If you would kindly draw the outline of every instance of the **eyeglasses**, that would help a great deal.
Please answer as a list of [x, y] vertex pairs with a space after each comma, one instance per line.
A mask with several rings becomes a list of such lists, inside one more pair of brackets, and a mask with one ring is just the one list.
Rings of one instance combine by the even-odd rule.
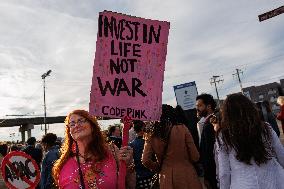
[[87, 122], [87, 120], [85, 119], [78, 119], [78, 121], [77, 122], [73, 121], [68, 124], [69, 127], [71, 128], [75, 127], [76, 124], [81, 126], [83, 124]]

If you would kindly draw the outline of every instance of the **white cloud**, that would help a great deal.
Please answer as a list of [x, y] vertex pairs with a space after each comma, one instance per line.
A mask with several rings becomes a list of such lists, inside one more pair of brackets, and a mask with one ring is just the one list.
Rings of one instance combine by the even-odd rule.
[[[172, 1], [168, 0], [144, 0], [140, 1], [120, 0], [79, 1], [75, 0], [10, 0], [0, 2], [0, 103], [0, 116], [2, 117], [8, 114], [24, 114], [32, 112], [43, 114], [43, 93], [41, 75], [48, 70], [52, 70], [51, 75], [46, 78], [47, 86], [47, 105], [48, 115], [66, 115], [69, 111], [79, 108], [88, 109], [89, 95], [91, 85], [93, 61], [95, 51], [98, 11], [109, 10], [151, 19], [171, 21], [171, 25], [165, 74], [163, 102], [175, 105], [173, 85], [192, 81], [196, 81], [199, 93], [204, 92], [209, 92], [215, 95], [214, 88], [210, 85], [209, 80], [213, 75], [223, 75], [224, 83], [219, 85], [221, 98], [230, 93], [240, 91], [237, 81], [233, 79], [232, 74], [238, 66], [245, 72], [242, 78], [246, 87], [252, 84], [262, 84], [268, 81], [278, 81], [284, 71], [283, 60], [284, 44], [284, 14], [263, 22], [259, 23], [257, 15], [268, 11], [283, 5], [283, 1], [274, 1], [258, 0], [248, 1], [244, 0], [236, 1], [221, 0], [217, 2], [209, 0], [200, 1], [196, 0], [189, 1], [185, 0]], [[0, 137], [9, 139], [6, 133], [13, 131], [3, 127], [0, 131]], [[42, 133], [38, 127], [34, 130], [34, 134], [40, 136]], [[64, 130], [60, 130], [61, 135]]]

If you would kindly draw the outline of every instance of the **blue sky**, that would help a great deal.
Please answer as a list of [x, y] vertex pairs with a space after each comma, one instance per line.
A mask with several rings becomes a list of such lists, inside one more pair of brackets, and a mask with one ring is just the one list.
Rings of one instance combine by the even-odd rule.
[[[28, 113], [43, 114], [43, 93], [41, 75], [48, 70], [52, 70], [51, 76], [47, 78], [47, 115], [65, 115], [72, 110], [79, 108], [88, 109], [90, 87], [91, 87], [92, 70], [96, 40], [98, 12], [108, 10], [146, 18], [169, 21], [171, 25], [165, 74], [163, 98], [163, 103], [176, 105], [173, 87], [175, 85], [192, 81], [196, 81], [198, 93], [207, 92], [216, 95], [209, 81], [213, 75], [222, 75], [224, 80], [219, 86], [220, 97], [224, 98], [227, 94], [240, 91], [237, 80], [232, 75], [237, 67], [243, 70], [242, 78], [244, 87], [277, 81], [284, 76], [284, 14], [260, 23], [257, 16], [263, 13], [284, 5], [284, 1], [250, 0], [241, 0], [237, 1], [229, 0], [212, 1], [208, 0], [180, 0], [176, 1], [164, 0], [142, 0], [138, 1], [122, 0], [86, 0], [82, 1], [72, 0], [2, 0], [0, 4], [0, 107], [0, 117], [5, 119], [7, 114], [24, 114]], [[8, 133], [17, 132], [18, 128], [0, 128], [0, 138], [4, 140], [10, 139]], [[56, 132], [59, 136], [63, 136], [63, 125], [50, 125], [50, 132]], [[39, 138], [43, 133], [38, 125], [31, 133]]]

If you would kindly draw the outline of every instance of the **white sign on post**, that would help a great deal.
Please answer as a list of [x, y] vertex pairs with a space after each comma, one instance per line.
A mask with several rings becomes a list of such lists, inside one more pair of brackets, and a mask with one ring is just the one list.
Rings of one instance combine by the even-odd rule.
[[194, 109], [195, 107], [196, 102], [196, 98], [198, 94], [197, 89], [197, 88], [194, 80], [193, 82], [191, 82], [179, 85], [174, 86], [174, 90], [177, 102], [177, 104], [181, 106], [183, 109], [184, 110]]

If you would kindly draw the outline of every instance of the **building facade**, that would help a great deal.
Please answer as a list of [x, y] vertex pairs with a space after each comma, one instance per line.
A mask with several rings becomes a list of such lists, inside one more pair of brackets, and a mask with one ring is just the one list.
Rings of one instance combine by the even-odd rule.
[[284, 96], [283, 92], [284, 94], [284, 79], [281, 79], [280, 81], [280, 85], [282, 90], [280, 93], [283, 93], [279, 95]]
[[278, 96], [283, 95], [284, 87], [284, 79], [282, 79], [281, 78], [280, 83], [276, 82], [270, 83], [264, 85], [247, 87], [243, 89], [243, 91], [244, 95], [251, 99], [255, 103], [264, 101], [265, 100], [269, 101], [271, 105], [272, 109], [272, 110], [274, 113], [278, 112], [280, 108], [279, 107], [277, 103], [277, 100]]

